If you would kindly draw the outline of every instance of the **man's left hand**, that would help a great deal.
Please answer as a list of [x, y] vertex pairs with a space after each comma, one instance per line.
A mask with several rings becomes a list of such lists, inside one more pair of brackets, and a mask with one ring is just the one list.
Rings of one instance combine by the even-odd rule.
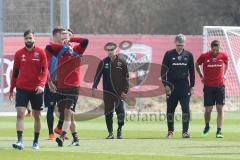
[[127, 93], [126, 95], [123, 91], [121, 94], [122, 99], [125, 100], [126, 100], [127, 96]]
[[191, 87], [190, 90], [190, 95], [193, 95], [194, 91], [194, 87]]
[[37, 86], [35, 90], [36, 92], [36, 94], [40, 94], [43, 93], [44, 89], [43, 87], [39, 86]]

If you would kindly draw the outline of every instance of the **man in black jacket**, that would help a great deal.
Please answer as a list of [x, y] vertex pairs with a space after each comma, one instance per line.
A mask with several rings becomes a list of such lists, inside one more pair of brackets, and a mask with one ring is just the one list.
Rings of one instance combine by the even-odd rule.
[[124, 124], [125, 113], [123, 103], [123, 101], [126, 97], [128, 90], [129, 86], [128, 77], [129, 79], [128, 69], [126, 63], [115, 54], [117, 49], [117, 45], [112, 42], [110, 42], [105, 45], [105, 49], [108, 53], [108, 57], [104, 58], [99, 64], [96, 72], [92, 89], [92, 93], [94, 97], [96, 94], [97, 87], [102, 75], [103, 75], [103, 88], [104, 92], [103, 97], [105, 108], [105, 118], [107, 127], [109, 134], [106, 138], [107, 139], [114, 139], [113, 130], [113, 119], [114, 105], [118, 120], [118, 124], [117, 137], [118, 139], [122, 139], [122, 127]]
[[[192, 54], [188, 51], [184, 49], [185, 42], [186, 38], [183, 34], [178, 34], [175, 39], [176, 48], [168, 51], [165, 53], [164, 58], [162, 63], [161, 74], [163, 84], [165, 87], [167, 98], [167, 113], [168, 131], [167, 138], [172, 138], [174, 130], [174, 113], [179, 100], [182, 108], [182, 124], [183, 122], [182, 138], [190, 138], [190, 135], [188, 131], [189, 127], [190, 115], [189, 105], [190, 97], [193, 92], [193, 88], [195, 83], [195, 77], [194, 62]], [[190, 84], [188, 83], [190, 79]]]

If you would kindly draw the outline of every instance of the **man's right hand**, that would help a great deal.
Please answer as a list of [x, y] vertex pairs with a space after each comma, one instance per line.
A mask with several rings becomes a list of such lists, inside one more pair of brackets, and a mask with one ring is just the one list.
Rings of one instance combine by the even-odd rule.
[[97, 89], [96, 88], [92, 88], [92, 96], [95, 97], [97, 96]]
[[9, 92], [9, 100], [12, 101], [13, 99], [13, 92]]
[[56, 93], [57, 89], [55, 85], [52, 81], [48, 81], [48, 84], [50, 92], [55, 93]]
[[165, 88], [166, 95], [171, 95], [171, 88], [170, 87], [166, 85]]
[[204, 77], [201, 77], [201, 81], [204, 85], [205, 81]]

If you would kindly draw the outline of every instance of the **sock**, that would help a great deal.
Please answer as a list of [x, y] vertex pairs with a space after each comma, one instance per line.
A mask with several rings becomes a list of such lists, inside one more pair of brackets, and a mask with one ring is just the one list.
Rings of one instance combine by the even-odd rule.
[[63, 121], [59, 119], [57, 126], [57, 128], [62, 129], [63, 123], [65, 121]]
[[17, 131], [17, 137], [18, 141], [21, 141], [22, 143], [22, 137], [23, 131]]
[[48, 109], [47, 114], [46, 118], [47, 116], [47, 123], [49, 131], [49, 135], [52, 134], [53, 134], [53, 130], [54, 120], [53, 109], [52, 111], [49, 107]]
[[77, 132], [73, 132], [72, 135], [74, 143], [75, 142], [79, 140], [78, 137]]
[[221, 133], [221, 128], [217, 128], [217, 134], [220, 133]]
[[66, 137], [67, 132], [66, 131], [62, 131], [62, 133], [60, 137], [61, 138], [64, 140], [65, 135]]
[[34, 132], [34, 143], [38, 142], [39, 136], [40, 133], [38, 132]]
[[206, 122], [205, 127], [208, 128], [210, 127], [208, 122], [207, 124]]

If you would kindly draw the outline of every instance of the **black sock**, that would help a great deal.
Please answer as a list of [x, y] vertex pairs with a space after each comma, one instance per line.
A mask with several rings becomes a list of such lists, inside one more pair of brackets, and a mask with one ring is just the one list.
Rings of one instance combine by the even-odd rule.
[[221, 133], [221, 128], [217, 128], [217, 134], [220, 133]]
[[62, 129], [63, 123], [65, 121], [63, 121], [59, 119], [57, 126], [57, 128]]
[[66, 131], [62, 131], [62, 133], [60, 137], [60, 138], [64, 139], [67, 133]]
[[39, 136], [40, 133], [38, 132], [34, 132], [34, 143], [37, 142], [38, 142]]
[[78, 137], [77, 132], [73, 132], [72, 135], [74, 143], [75, 142], [79, 140]]
[[48, 108], [47, 114], [46, 118], [47, 116], [47, 123], [49, 131], [49, 135], [54, 133], [53, 132], [54, 118], [53, 111], [49, 109]]
[[203, 133], [204, 131], [204, 134], [208, 132], [210, 128], [209, 123], [206, 123], [205, 126]]
[[18, 141], [21, 141], [22, 143], [22, 139], [23, 131], [17, 131], [17, 137]]
[[205, 128], [209, 128], [210, 127], [208, 122], [207, 124], [206, 122], [205, 127]]

